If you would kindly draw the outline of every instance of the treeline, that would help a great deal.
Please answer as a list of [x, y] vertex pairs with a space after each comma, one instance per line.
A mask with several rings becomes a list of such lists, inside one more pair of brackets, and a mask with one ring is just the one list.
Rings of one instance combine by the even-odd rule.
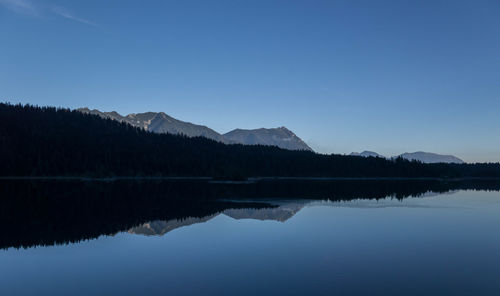
[[182, 135], [154, 134], [126, 124], [92, 115], [66, 109], [25, 105], [0, 104], [0, 176], [78, 176], [99, 177], [122, 176], [204, 176], [236, 179], [255, 176], [322, 177], [421, 177], [444, 178], [483, 177], [500, 177], [500, 164], [428, 164], [400, 159], [392, 160], [371, 157], [367, 158], [341, 155], [327, 155], [306, 151], [291, 151], [269, 146], [226, 145], [212, 140], [200, 137], [190, 138]]

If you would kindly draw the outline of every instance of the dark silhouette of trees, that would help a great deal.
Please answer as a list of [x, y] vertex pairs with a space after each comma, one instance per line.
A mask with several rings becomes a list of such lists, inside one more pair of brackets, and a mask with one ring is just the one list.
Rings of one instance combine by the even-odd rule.
[[75, 176], [98, 177], [127, 176], [206, 176], [221, 179], [241, 179], [254, 176], [323, 177], [393, 177], [414, 178], [418, 177], [437, 178], [500, 177], [500, 164], [428, 164], [400, 159], [392, 160], [370, 157], [366, 158], [341, 155], [327, 155], [306, 151], [292, 151], [269, 146], [226, 145], [206, 138], [199, 137], [191, 138], [181, 135], [155, 134], [116, 121], [65, 109], [24, 105], [0, 104], [0, 176]]
[[417, 197], [429, 192], [444, 192], [461, 189], [500, 190], [500, 180], [443, 181], [433, 180], [389, 180], [309, 181], [297, 180], [263, 181], [245, 184], [213, 183], [206, 181], [134, 181], [126, 180], [110, 182], [57, 181], [1, 180], [0, 185], [0, 229], [0, 249], [13, 247], [17, 248], [72, 243], [96, 238], [102, 235], [111, 235], [154, 220], [169, 220], [208, 216], [232, 208], [256, 208], [273, 207], [264, 201], [271, 199], [303, 199], [342, 201], [357, 199], [381, 199], [389, 196], [400, 199], [412, 196]]

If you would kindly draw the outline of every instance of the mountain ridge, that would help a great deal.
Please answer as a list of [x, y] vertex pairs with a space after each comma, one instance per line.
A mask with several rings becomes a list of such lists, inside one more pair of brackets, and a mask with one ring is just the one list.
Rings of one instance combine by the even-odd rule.
[[368, 151], [366, 150], [360, 153], [356, 152], [349, 153], [351, 154], [348, 155], [353, 156], [370, 157], [377, 157], [386, 158], [386, 157], [382, 155], [372, 151]]
[[313, 151], [305, 142], [284, 126], [276, 128], [242, 129], [235, 129], [227, 133], [223, 134], [224, 138], [228, 141], [248, 145], [262, 144], [263, 145], [276, 146], [290, 150], [304, 150]]
[[397, 156], [408, 160], [415, 160], [420, 161], [424, 163], [451, 163], [460, 164], [465, 163], [463, 160], [453, 155], [445, 155], [428, 152], [418, 151], [410, 153], [406, 152]]
[[356, 152], [349, 153], [350, 156], [371, 157], [378, 157], [392, 159], [402, 158], [410, 161], [414, 160], [429, 164], [434, 163], [463, 164], [465, 161], [453, 155], [438, 154], [436, 153], [419, 151], [415, 152], [406, 152], [389, 158], [372, 151], [364, 151], [360, 153]]
[[252, 145], [228, 145], [202, 137], [191, 137], [169, 134], [156, 134], [123, 122], [107, 119], [73, 110], [51, 107], [40, 107], [28, 105], [20, 105], [0, 104], [0, 175], [6, 177], [88, 177], [92, 178], [125, 177], [205, 177], [220, 180], [242, 180], [254, 177], [361, 178], [470, 178], [496, 178], [500, 177], [500, 163], [448, 164], [437, 164], [429, 165], [400, 158], [392, 160], [372, 157], [366, 158], [335, 154], [323, 154], [306, 151], [291, 151], [274, 146]]
[[276, 146], [280, 148], [291, 150], [302, 150], [313, 151], [307, 144], [294, 133], [285, 127], [271, 128], [245, 129], [236, 129], [224, 134], [219, 133], [209, 127], [179, 120], [163, 112], [155, 112], [133, 113], [124, 116], [115, 111], [105, 112], [95, 109], [84, 108], [75, 109], [80, 112], [97, 115], [103, 118], [116, 120], [121, 122], [125, 122], [133, 126], [142, 128], [148, 131], [156, 133], [160, 133], [181, 134], [190, 137], [197, 137], [199, 136], [211, 139], [222, 143], [229, 144], [261, 145]]

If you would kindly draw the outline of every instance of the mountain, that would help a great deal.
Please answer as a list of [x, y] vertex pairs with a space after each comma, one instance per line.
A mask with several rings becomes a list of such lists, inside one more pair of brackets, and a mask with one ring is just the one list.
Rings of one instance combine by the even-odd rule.
[[[442, 155], [433, 153], [425, 152], [415, 152], [411, 153], [404, 153], [398, 156], [391, 157], [394, 159], [400, 157], [407, 160], [415, 160], [420, 161], [424, 163], [456, 163], [460, 164], [465, 162], [464, 161], [452, 155]], [[364, 151], [360, 153], [356, 152], [351, 152], [350, 156], [373, 157], [387, 158], [386, 157], [375, 152], [371, 151]]]
[[158, 133], [181, 134], [191, 137], [199, 136], [211, 139], [220, 142], [228, 144], [232, 143], [253, 145], [257, 144], [275, 146], [290, 150], [306, 150], [311, 151], [313, 150], [292, 132], [284, 127], [267, 129], [264, 128], [252, 130], [245, 130], [237, 129], [223, 135], [205, 126], [195, 124], [178, 120], [162, 112], [158, 112], [134, 113], [123, 116], [116, 112], [102, 112], [95, 109], [81, 108], [76, 110], [84, 113], [97, 115], [101, 117], [127, 123], [133, 126], [142, 128], [148, 131]]
[[223, 136], [208, 127], [178, 120], [162, 112], [158, 112], [134, 113], [123, 116], [116, 112], [102, 112], [96, 109], [92, 110], [85, 108], [76, 109], [83, 113], [87, 113], [92, 114], [130, 124], [135, 127], [139, 127], [151, 132], [159, 133], [182, 134], [191, 137], [201, 136], [204, 137], [221, 142], [226, 142]]
[[230, 142], [251, 145], [255, 145], [259, 144], [263, 145], [274, 146], [290, 150], [304, 150], [313, 151], [310, 147], [291, 131], [284, 127], [274, 128], [267, 129], [263, 128], [250, 130], [240, 129], [236, 129], [223, 135], [226, 140]]
[[464, 161], [457, 157], [452, 155], [443, 155], [432, 153], [419, 151], [419, 152], [408, 153], [404, 153], [398, 156], [404, 159], [410, 160], [415, 160], [420, 161], [424, 163], [453, 163], [460, 164], [465, 163]]
[[349, 155], [352, 156], [371, 157], [375, 157], [386, 158], [386, 157], [375, 152], [371, 151], [364, 151], [360, 153], [356, 152], [353, 152]]
[[22, 176], [43, 177], [50, 176], [107, 178], [125, 177], [208, 177], [224, 180], [240, 180], [251, 177], [331, 177], [360, 178], [379, 177], [417, 178], [426, 177], [431, 178], [500, 177], [500, 163], [451, 164], [443, 163], [430, 165], [398, 158], [394, 160], [379, 158], [315, 153], [310, 151], [296, 151], [281, 149], [275, 146], [249, 145], [228, 145], [202, 137], [189, 137], [170, 134], [160, 134], [152, 133], [126, 123], [87, 114], [74, 110], [26, 105], [0, 104], [0, 176]]

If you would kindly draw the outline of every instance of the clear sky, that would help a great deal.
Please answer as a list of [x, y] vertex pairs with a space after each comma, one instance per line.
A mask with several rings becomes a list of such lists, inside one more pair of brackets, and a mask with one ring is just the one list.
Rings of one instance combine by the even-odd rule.
[[372, 150], [388, 156], [421, 150], [455, 155], [467, 161], [500, 161], [500, 1], [401, 1], [313, 1], [201, 0], [162, 1], [90, 0], [83, 1], [31, 0], [0, 0], [0, 100], [74, 108], [86, 106], [106, 111], [116, 110], [121, 113], [161, 111], [179, 119], [209, 126], [221, 133], [232, 129], [286, 126], [319, 152], [349, 153], [353, 151]]

